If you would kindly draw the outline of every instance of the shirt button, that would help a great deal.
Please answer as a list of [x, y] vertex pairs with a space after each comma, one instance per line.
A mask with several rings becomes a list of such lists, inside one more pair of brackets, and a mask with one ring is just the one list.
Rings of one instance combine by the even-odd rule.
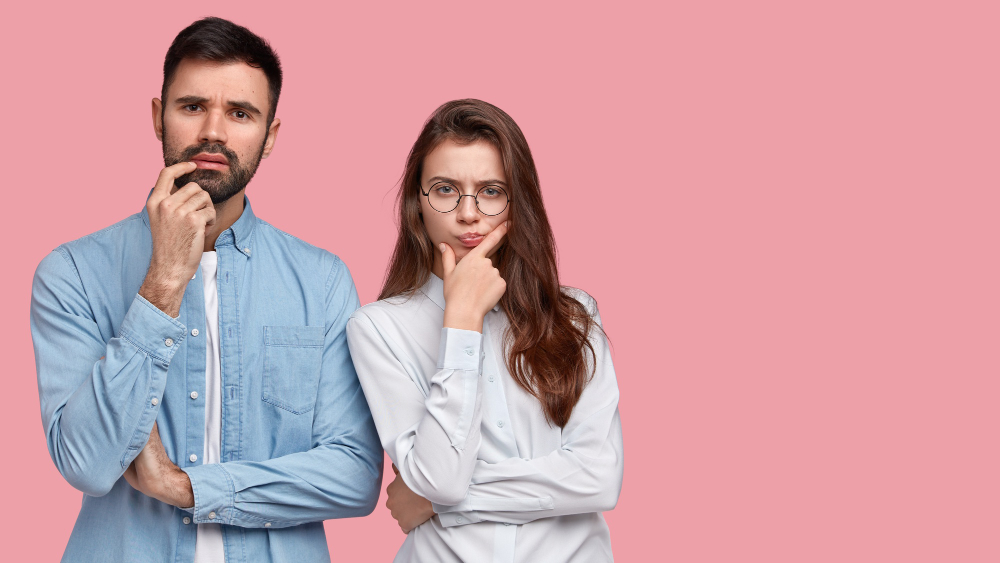
[[501, 420], [499, 421], [497, 421], [497, 426], [501, 428], [503, 428], [504, 424], [505, 423]]
[[198, 392], [194, 391], [190, 393], [190, 398], [193, 400], [197, 399], [199, 395]]
[[209, 513], [208, 518], [212, 520], [216, 519], [216, 513], [213, 511]]
[[490, 375], [488, 378], [489, 382], [494, 382], [495, 378], [495, 376], [494, 375]]
[[244, 250], [244, 252], [248, 254], [250, 253], [250, 249], [249, 247], [245, 247]]
[[474, 354], [474, 350], [470, 348], [466, 349], [466, 354], [470, 356], [473, 356]]
[[457, 523], [462, 524], [466, 523], [465, 522], [465, 519], [462, 517], [458, 517], [457, 519]]
[[170, 347], [172, 347], [174, 343], [173, 339], [171, 338], [166, 338], [164, 342], [165, 346]]
[[195, 454], [191, 454], [188, 459], [192, 462], [196, 462], [198, 458], [199, 457]]
[[199, 330], [196, 328], [195, 328], [191, 330], [191, 335], [197, 337], [199, 334]]
[[183, 524], [187, 525], [191, 523], [191, 521], [190, 517], [184, 517], [182, 520]]
[[151, 404], [154, 406], [158, 405], [159, 401], [158, 398], [155, 397], [151, 399]]
[[271, 523], [270, 522], [266, 522], [268, 523], [265, 523], [264, 527], [266, 528], [270, 528], [271, 527]]

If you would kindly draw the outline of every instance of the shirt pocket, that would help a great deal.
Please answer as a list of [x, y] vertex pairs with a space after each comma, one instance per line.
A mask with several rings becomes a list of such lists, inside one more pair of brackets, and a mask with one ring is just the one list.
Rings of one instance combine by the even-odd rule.
[[295, 414], [303, 414], [311, 411], [315, 405], [322, 360], [325, 327], [293, 326], [264, 326], [264, 342], [263, 401]]

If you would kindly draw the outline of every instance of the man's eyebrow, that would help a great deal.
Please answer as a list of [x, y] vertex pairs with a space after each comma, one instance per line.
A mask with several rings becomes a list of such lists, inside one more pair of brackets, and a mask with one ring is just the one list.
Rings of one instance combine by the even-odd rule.
[[184, 96], [176, 99], [174, 103], [181, 104], [199, 104], [204, 103], [209, 101], [208, 98], [198, 96], [190, 95], [188, 96]]
[[[497, 184], [506, 187], [507, 183], [498, 179], [488, 179], [476, 182], [476, 184], [481, 186], [488, 185]], [[453, 179], [441, 176], [436, 176], [428, 179], [428, 181], [432, 183], [437, 182], [445, 182], [455, 184], [460, 183]]]
[[[258, 108], [248, 101], [240, 100], [231, 100], [226, 103], [232, 107], [242, 109], [260, 116], [262, 113]], [[176, 99], [174, 103], [181, 104], [203, 104], [210, 101], [208, 98], [192, 95], [184, 96]]]
[[238, 108], [246, 110], [259, 116], [263, 114], [258, 108], [248, 101], [240, 100], [231, 100], [227, 102], [229, 106]]

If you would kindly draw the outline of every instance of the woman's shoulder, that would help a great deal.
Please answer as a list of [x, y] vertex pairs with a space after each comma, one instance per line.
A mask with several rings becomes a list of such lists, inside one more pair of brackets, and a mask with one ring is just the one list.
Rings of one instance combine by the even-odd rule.
[[595, 298], [582, 289], [569, 286], [561, 286], [561, 290], [563, 294], [577, 301], [583, 305], [590, 316], [594, 317], [598, 315], [598, 306]]
[[397, 324], [412, 317], [424, 305], [427, 298], [423, 293], [418, 290], [408, 294], [395, 296], [370, 303], [359, 308], [351, 316], [351, 321], [366, 320], [376, 326], [383, 326]]

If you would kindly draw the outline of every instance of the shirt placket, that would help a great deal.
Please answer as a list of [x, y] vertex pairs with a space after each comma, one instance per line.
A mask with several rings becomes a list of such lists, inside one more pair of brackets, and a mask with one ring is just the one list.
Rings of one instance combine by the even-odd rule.
[[[489, 433], [496, 441], [496, 447], [507, 457], [520, 457], [503, 388], [501, 365], [497, 352], [502, 349], [495, 340], [490, 320], [496, 313], [487, 314], [484, 320], [483, 376], [485, 385], [483, 393], [484, 424], [493, 425]], [[513, 563], [515, 554], [517, 526], [506, 523], [496, 523], [493, 562], [498, 563]]]
[[[183, 381], [184, 391], [183, 428], [170, 429], [182, 435], [177, 463], [181, 467], [193, 467], [203, 463], [202, 455], [204, 439], [205, 395], [205, 367], [206, 348], [204, 331], [205, 315], [204, 293], [201, 266], [187, 285], [182, 303], [180, 319], [187, 328], [188, 332], [184, 348], [184, 374], [179, 380]], [[193, 524], [191, 516], [187, 511], [178, 511], [181, 520], [176, 553], [178, 561], [189, 561], [194, 559], [197, 530], [197, 525]]]
[[[217, 284], [219, 312], [220, 368], [221, 384], [221, 429], [220, 462], [241, 460], [242, 400], [243, 391], [242, 380], [242, 342], [240, 330], [239, 299], [241, 287], [238, 272], [244, 270], [246, 257], [236, 247], [232, 230], [222, 233], [216, 243], [216, 249], [218, 265]], [[241, 539], [242, 529], [222, 526], [227, 560], [243, 562], [247, 560], [243, 549], [244, 543]]]

